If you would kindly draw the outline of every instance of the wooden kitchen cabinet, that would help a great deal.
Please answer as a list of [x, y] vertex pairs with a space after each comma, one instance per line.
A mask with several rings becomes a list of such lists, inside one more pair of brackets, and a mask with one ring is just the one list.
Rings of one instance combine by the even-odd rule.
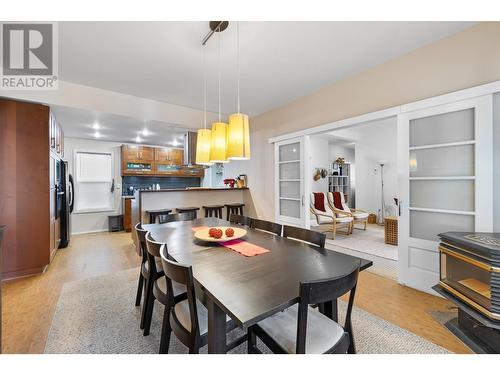
[[123, 198], [123, 222], [124, 228], [126, 232], [131, 232], [132, 230], [132, 210], [131, 205], [132, 207], [132, 200], [135, 198], [130, 198], [126, 197], [128, 198]]
[[149, 175], [153, 174], [154, 156], [154, 148], [145, 146], [129, 145], [121, 145], [122, 171], [122, 175]]
[[154, 168], [155, 174], [160, 175], [175, 175], [179, 174], [179, 170], [183, 163], [183, 149], [169, 148], [165, 147], [163, 148], [155, 148], [155, 159]]

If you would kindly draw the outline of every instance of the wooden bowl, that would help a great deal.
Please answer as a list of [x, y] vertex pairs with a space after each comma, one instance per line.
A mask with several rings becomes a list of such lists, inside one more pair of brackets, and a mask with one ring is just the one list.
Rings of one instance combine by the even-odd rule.
[[[198, 230], [194, 233], [194, 237], [201, 241], [210, 242], [224, 242], [233, 240], [238, 239], [245, 236], [247, 233], [246, 229], [235, 227], [211, 227], [207, 228]], [[215, 228], [223, 230], [223, 234], [221, 238], [217, 239], [209, 236], [209, 228]], [[225, 235], [225, 231], [227, 228], [231, 228], [234, 230], [234, 234], [232, 237], [228, 237]]]

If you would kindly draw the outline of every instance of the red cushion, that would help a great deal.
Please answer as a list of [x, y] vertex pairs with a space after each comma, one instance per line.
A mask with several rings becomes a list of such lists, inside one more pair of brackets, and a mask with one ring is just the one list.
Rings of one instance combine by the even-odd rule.
[[318, 211], [326, 212], [325, 204], [324, 193], [320, 192], [314, 192], [314, 205], [315, 209], [320, 210]]
[[342, 203], [342, 199], [341, 194], [340, 192], [333, 192], [333, 203], [335, 208], [340, 210], [344, 210]]

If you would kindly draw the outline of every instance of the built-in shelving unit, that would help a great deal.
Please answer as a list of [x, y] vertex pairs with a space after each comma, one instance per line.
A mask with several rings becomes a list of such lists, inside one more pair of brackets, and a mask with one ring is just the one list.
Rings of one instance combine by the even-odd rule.
[[339, 192], [343, 193], [346, 203], [349, 204], [349, 200], [351, 196], [351, 177], [350, 173], [351, 169], [349, 163], [344, 163], [343, 165], [339, 165], [336, 163], [334, 163], [332, 173], [328, 176], [328, 180], [329, 192]]

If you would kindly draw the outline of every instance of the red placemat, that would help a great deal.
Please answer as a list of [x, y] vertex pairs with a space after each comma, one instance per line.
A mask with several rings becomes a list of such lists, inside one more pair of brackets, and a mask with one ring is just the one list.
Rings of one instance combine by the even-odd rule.
[[220, 243], [219, 244], [223, 246], [239, 253], [245, 256], [249, 257], [258, 255], [270, 252], [270, 250], [264, 248], [240, 239], [237, 239]]

